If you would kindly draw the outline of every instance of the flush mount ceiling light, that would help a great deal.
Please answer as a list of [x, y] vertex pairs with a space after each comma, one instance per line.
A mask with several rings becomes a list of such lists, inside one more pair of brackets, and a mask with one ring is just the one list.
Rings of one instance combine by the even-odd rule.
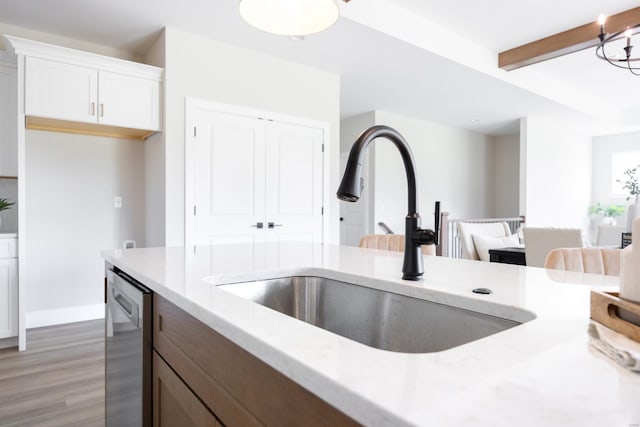
[[[639, 27], [627, 28], [625, 30], [609, 34], [605, 32], [604, 26], [606, 19], [605, 15], [600, 15], [598, 22], [600, 26], [600, 32], [598, 36], [600, 43], [596, 49], [596, 53], [597, 57], [608, 62], [611, 65], [629, 70], [633, 75], [640, 75], [640, 64], [638, 64], [640, 57], [632, 57], [632, 52], [633, 46], [631, 43], [631, 38], [634, 34], [634, 30]], [[626, 39], [626, 45], [624, 42]]]
[[[274, 34], [290, 36], [303, 36], [320, 32], [332, 26], [340, 16], [340, 12], [335, 0], [240, 0], [239, 9], [240, 14], [247, 23], [261, 30]], [[347, 2], [350, 0], [342, 0]]]

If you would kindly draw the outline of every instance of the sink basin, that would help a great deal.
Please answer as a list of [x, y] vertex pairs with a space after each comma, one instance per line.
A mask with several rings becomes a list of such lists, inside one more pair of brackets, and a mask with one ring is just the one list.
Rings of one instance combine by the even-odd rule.
[[217, 286], [221, 289], [292, 317], [369, 346], [385, 350], [407, 353], [426, 353], [446, 350], [518, 326], [518, 322], [468, 310], [349, 283], [318, 277], [297, 276], [261, 281], [237, 283]]

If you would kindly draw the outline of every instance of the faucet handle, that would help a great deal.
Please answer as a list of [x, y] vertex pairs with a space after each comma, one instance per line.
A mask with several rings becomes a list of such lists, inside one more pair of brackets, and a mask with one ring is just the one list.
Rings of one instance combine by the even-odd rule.
[[434, 232], [435, 236], [434, 243], [436, 246], [439, 244], [440, 234], [440, 201], [436, 201], [435, 203], [434, 224]]

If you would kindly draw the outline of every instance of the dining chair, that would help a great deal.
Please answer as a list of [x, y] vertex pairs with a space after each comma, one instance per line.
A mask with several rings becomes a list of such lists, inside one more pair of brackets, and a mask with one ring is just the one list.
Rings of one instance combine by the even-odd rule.
[[[372, 234], [370, 235], [366, 235], [362, 237], [359, 243], [359, 247], [401, 252], [404, 252], [404, 248], [405, 242], [404, 235], [398, 234]], [[422, 245], [423, 253], [425, 255], [436, 255], [436, 249], [435, 245]]]
[[565, 228], [547, 228], [525, 227], [523, 230], [526, 262], [527, 266], [544, 267], [547, 254], [554, 249], [559, 248], [580, 248], [584, 247], [581, 229]]
[[620, 276], [621, 254], [623, 250], [616, 248], [605, 248], [591, 247], [589, 248], [559, 248], [551, 250], [546, 257], [544, 267], [550, 269], [598, 274], [612, 276]]

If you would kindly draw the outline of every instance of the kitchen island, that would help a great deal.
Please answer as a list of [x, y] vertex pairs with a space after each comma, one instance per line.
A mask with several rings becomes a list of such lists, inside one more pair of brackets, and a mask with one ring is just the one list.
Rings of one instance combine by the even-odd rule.
[[[401, 281], [402, 254], [351, 247], [300, 243], [268, 243], [206, 246], [191, 248], [174, 247], [105, 251], [103, 257], [171, 303], [357, 422], [367, 425], [508, 426], [599, 426], [610, 425], [627, 426], [640, 424], [640, 375], [627, 371], [588, 346], [589, 289], [617, 290], [617, 278], [429, 256], [424, 258], [424, 279], [419, 282]], [[445, 351], [423, 354], [406, 354], [375, 349], [308, 324], [239, 297], [216, 287], [222, 284], [289, 276], [320, 276], [457, 307], [523, 323], [508, 330]], [[491, 288], [491, 295], [474, 294], [473, 288]]]

